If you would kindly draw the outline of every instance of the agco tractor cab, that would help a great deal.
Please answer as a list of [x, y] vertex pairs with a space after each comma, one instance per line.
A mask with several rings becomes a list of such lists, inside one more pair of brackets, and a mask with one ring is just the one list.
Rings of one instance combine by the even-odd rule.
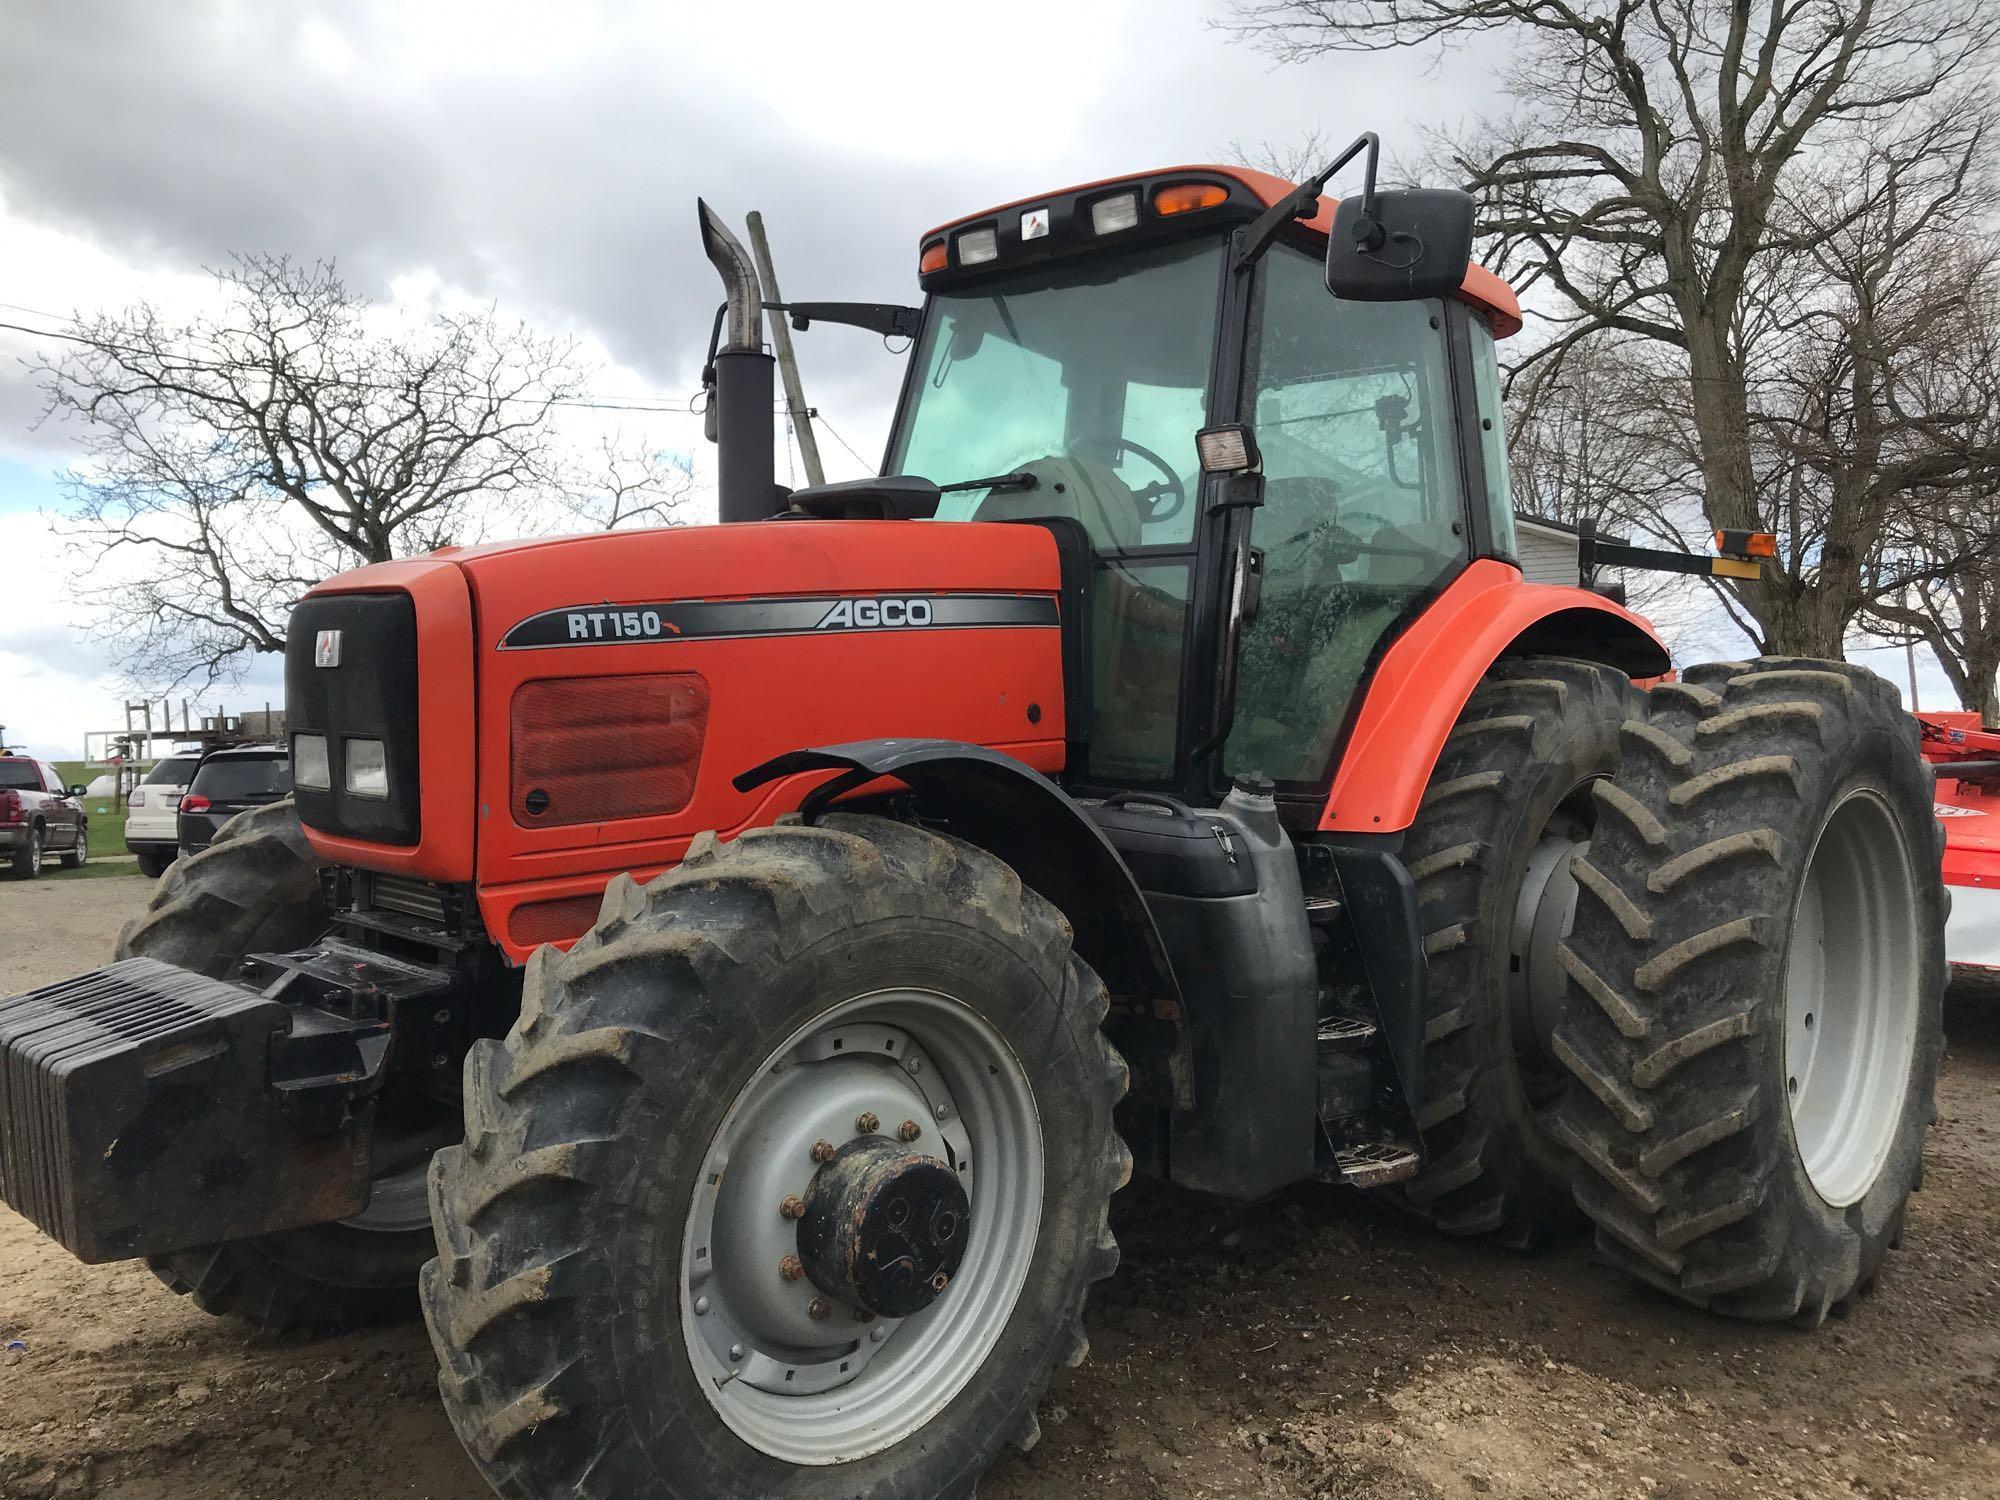
[[1377, 192], [1368, 136], [1363, 191], [1342, 202], [1238, 167], [1173, 167], [1020, 200], [921, 237], [921, 309], [799, 303], [781, 312], [914, 336], [882, 477], [785, 493], [772, 482], [772, 382], [755, 271], [706, 208], [702, 233], [727, 287], [712, 367], [723, 525], [455, 549], [356, 570], [314, 588], [293, 615], [286, 675], [296, 800], [247, 813], [167, 875], [110, 967], [0, 1004], [0, 1188], [13, 1206], [87, 1261], [138, 1256], [205, 1308], [272, 1326], [345, 1323], [402, 1305], [420, 1280], [449, 1414], [486, 1478], [509, 1496], [965, 1496], [1004, 1446], [1028, 1446], [1052, 1368], [1084, 1357], [1084, 1296], [1118, 1261], [1106, 1204], [1137, 1168], [1245, 1201], [1314, 1179], [1386, 1192], [1439, 1228], [1525, 1246], [1588, 1222], [1606, 1258], [1670, 1293], [1736, 1316], [1816, 1320], [1875, 1278], [1917, 1173], [1938, 1058], [1942, 908], [1928, 779], [1892, 689], [1844, 664], [1764, 659], [1679, 672], [1647, 623], [1591, 589], [1527, 585], [1516, 568], [1494, 345], [1521, 325], [1514, 293], [1471, 261], [1472, 204], [1456, 192]]

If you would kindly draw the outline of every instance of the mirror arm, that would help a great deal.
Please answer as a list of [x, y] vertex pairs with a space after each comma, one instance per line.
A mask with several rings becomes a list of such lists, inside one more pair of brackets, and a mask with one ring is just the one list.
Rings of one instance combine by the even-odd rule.
[[1355, 227], [1356, 236], [1367, 250], [1379, 249], [1386, 237], [1375, 211], [1379, 138], [1375, 132], [1363, 132], [1329, 166], [1296, 187], [1293, 192], [1260, 215], [1248, 228], [1234, 268], [1239, 273], [1245, 272], [1265, 254], [1280, 231], [1297, 220], [1312, 218], [1318, 212], [1318, 200], [1328, 180], [1359, 153], [1366, 151], [1360, 220]]
[[807, 331], [813, 321], [842, 324], [877, 333], [885, 337], [915, 337], [922, 317], [920, 309], [901, 305], [846, 302], [764, 302], [765, 311], [788, 313], [794, 330]]

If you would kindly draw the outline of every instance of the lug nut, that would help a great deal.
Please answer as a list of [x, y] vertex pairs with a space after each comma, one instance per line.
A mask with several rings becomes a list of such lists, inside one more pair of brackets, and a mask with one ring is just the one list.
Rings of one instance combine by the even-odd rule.
[[898, 1128], [898, 1136], [901, 1141], [908, 1143], [917, 1140], [922, 1134], [922, 1127], [913, 1120], [905, 1119]]
[[816, 1320], [826, 1320], [831, 1314], [831, 1304], [824, 1297], [814, 1297], [808, 1305], [808, 1312], [810, 1317]]
[[803, 1263], [796, 1254], [788, 1254], [782, 1258], [779, 1264], [779, 1273], [784, 1280], [793, 1281], [801, 1279], [804, 1275]]
[[873, 1112], [864, 1112], [856, 1118], [855, 1125], [856, 1132], [863, 1135], [873, 1134], [880, 1129], [880, 1118]]
[[932, 1277], [931, 1284], [933, 1291], [941, 1294], [949, 1284], [949, 1277], [947, 1273], [940, 1271]]
[[815, 1141], [810, 1150], [811, 1159], [815, 1162], [823, 1164], [831, 1160], [836, 1153], [836, 1149], [832, 1143], [823, 1139]]
[[786, 1196], [778, 1209], [782, 1217], [791, 1220], [796, 1220], [802, 1218], [805, 1211], [805, 1203], [797, 1194]]

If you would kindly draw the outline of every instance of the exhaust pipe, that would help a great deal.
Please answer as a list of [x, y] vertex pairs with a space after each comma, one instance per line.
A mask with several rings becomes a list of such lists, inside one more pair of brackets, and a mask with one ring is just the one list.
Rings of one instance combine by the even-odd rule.
[[778, 510], [774, 465], [775, 411], [774, 357], [764, 352], [761, 283], [747, 250], [705, 201], [698, 199], [698, 215], [704, 251], [721, 276], [725, 290], [723, 336], [714, 353], [709, 384], [711, 410], [718, 449], [718, 519], [724, 523], [761, 520]]

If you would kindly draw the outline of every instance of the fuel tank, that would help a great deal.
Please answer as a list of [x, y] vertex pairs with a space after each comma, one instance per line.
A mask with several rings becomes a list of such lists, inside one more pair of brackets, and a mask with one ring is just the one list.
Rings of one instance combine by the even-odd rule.
[[310, 839], [329, 860], [425, 881], [476, 882], [488, 930], [513, 957], [587, 927], [606, 877], [623, 869], [644, 876], [679, 861], [693, 835], [710, 828], [726, 836], [788, 812], [824, 773], [809, 773], [740, 793], [733, 774], [798, 746], [887, 737], [938, 737], [988, 745], [1047, 773], [1062, 770], [1066, 716], [1060, 566], [1055, 539], [1040, 525], [789, 519], [748, 525], [656, 529], [457, 549], [343, 573], [312, 590], [296, 616], [287, 657], [288, 730], [327, 739], [329, 785], [297, 794]]

